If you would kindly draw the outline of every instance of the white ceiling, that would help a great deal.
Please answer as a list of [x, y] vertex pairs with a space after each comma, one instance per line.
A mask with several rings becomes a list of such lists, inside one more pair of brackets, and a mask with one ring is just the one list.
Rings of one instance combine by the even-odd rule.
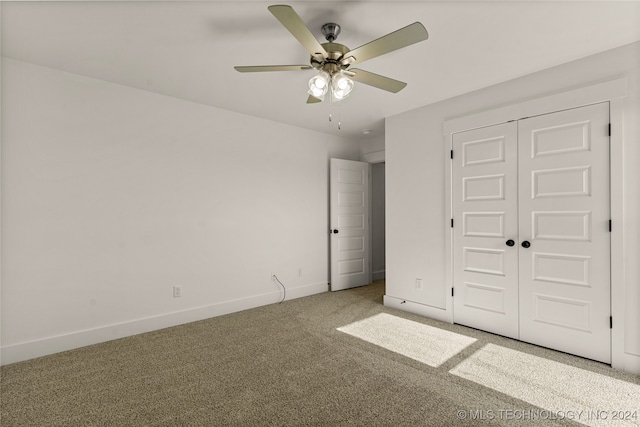
[[[634, 1], [490, 1], [352, 1], [308, 1], [286, 2], [237, 1], [180, 1], [104, 2], [82, 1], [60, 2], [2, 2], [2, 54], [8, 57], [87, 76], [322, 132], [357, 138], [375, 137], [384, 133], [384, 118], [405, 111], [612, 48], [640, 40], [640, 1]], [[308, 53], [267, 10], [269, 4], [289, 4], [295, 9], [318, 39], [324, 42], [320, 29], [323, 23], [336, 22], [343, 27], [338, 42], [354, 48], [416, 21], [422, 22], [430, 34], [429, 40], [360, 64], [359, 68], [407, 82], [408, 86], [396, 95], [358, 83], [348, 99], [331, 107], [334, 121], [328, 122], [329, 107], [328, 103], [307, 105], [307, 81], [315, 72], [306, 71], [240, 74], [233, 69], [233, 65], [308, 64]], [[371, 136], [363, 136], [362, 129], [373, 129]], [[343, 128], [338, 131], [336, 119], [339, 115]]]

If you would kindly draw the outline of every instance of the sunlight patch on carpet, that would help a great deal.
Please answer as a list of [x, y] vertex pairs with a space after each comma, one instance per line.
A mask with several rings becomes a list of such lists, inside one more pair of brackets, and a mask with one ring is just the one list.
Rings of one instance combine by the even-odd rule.
[[366, 319], [338, 328], [337, 330], [366, 341], [433, 367], [439, 366], [471, 344], [476, 341], [476, 339], [384, 313], [381, 313]]
[[583, 425], [598, 426], [608, 425], [621, 426], [640, 426], [640, 384], [631, 383], [529, 354], [491, 344], [487, 344], [448, 372], [549, 411], [547, 415], [570, 417]]

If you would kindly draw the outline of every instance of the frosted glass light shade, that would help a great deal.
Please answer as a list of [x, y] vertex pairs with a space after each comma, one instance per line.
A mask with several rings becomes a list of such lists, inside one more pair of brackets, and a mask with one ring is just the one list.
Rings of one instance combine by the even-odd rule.
[[341, 72], [339, 72], [332, 77], [331, 87], [333, 96], [336, 101], [339, 101], [347, 97], [352, 90], [354, 86], [353, 81]]
[[320, 73], [313, 77], [309, 81], [309, 89], [308, 93], [313, 96], [319, 99], [323, 99], [328, 90], [331, 79], [330, 75], [326, 71], [321, 71]]

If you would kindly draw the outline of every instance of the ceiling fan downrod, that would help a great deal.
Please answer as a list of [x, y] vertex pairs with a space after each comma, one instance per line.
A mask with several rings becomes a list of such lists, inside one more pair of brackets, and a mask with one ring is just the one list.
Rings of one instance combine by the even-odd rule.
[[322, 26], [321, 30], [323, 35], [324, 35], [326, 40], [331, 43], [335, 41], [336, 40], [338, 35], [340, 34], [341, 28], [338, 24], [334, 23], [327, 23]]

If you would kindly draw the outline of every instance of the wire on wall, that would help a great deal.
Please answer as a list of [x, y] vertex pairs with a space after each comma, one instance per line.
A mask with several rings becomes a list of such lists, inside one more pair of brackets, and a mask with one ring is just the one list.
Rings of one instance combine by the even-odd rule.
[[285, 300], [286, 296], [286, 289], [282, 282], [279, 280], [276, 274], [273, 274], [273, 276], [278, 283], [282, 286], [283, 290], [283, 296], [281, 300], [280, 299], [279, 304], [283, 302]]

